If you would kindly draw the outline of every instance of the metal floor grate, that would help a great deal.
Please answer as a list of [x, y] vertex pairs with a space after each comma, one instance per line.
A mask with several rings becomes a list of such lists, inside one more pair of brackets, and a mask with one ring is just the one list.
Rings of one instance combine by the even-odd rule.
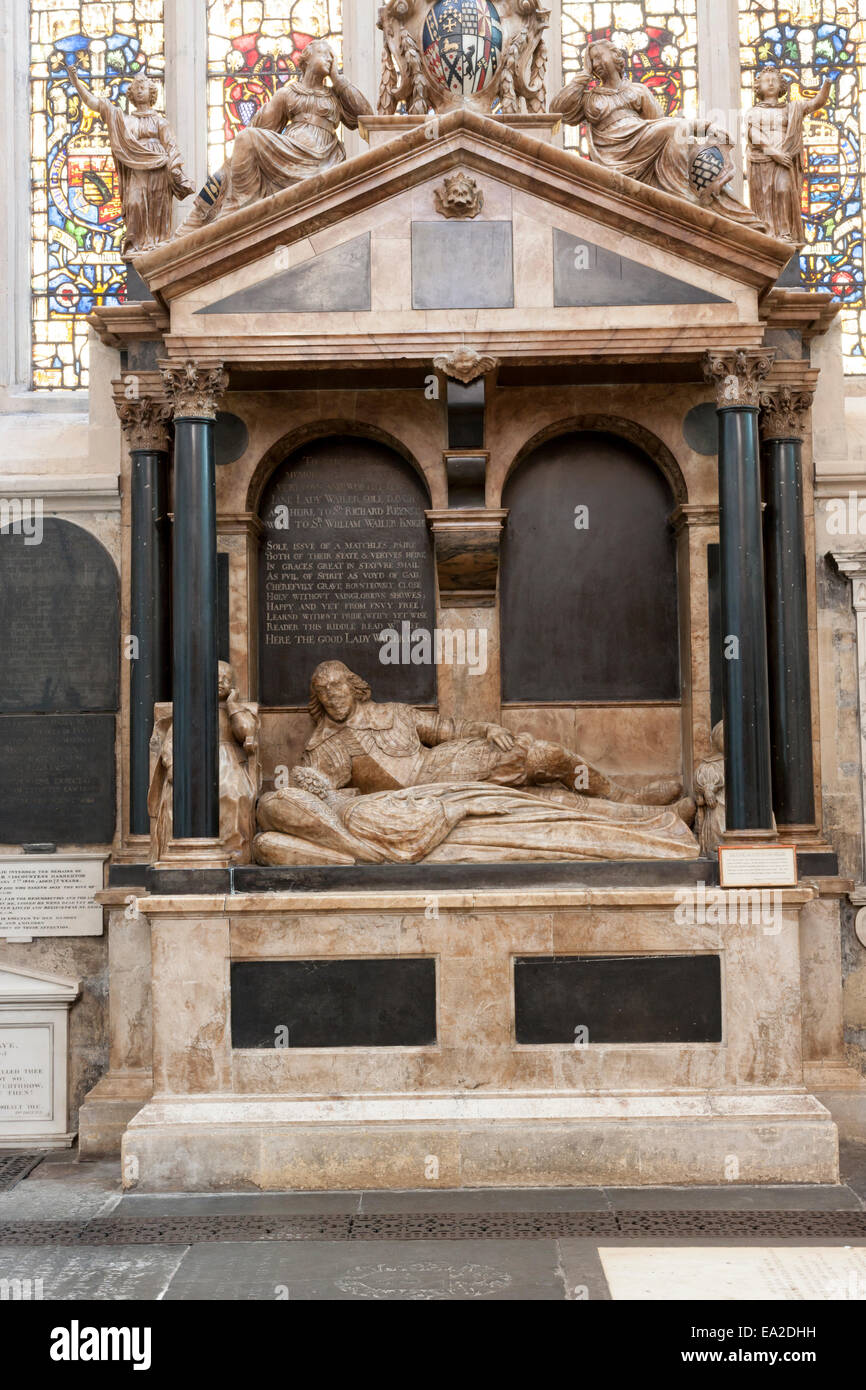
[[9, 1191], [41, 1163], [44, 1155], [40, 1153], [35, 1154], [17, 1153], [0, 1157], [0, 1191]]
[[107, 1216], [78, 1221], [0, 1222], [0, 1245], [190, 1245], [212, 1242], [267, 1241], [302, 1241], [523, 1240], [570, 1238], [598, 1239], [697, 1238], [866, 1240], [866, 1211], [710, 1212], [678, 1211], [459, 1213], [260, 1216], [157, 1217], [141, 1218]]

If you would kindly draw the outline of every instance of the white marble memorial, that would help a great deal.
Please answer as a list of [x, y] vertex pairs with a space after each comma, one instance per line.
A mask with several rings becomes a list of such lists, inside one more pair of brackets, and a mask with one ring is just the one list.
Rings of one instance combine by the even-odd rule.
[[81, 992], [78, 980], [0, 963], [0, 1149], [32, 1149], [70, 1147], [76, 1135], [69, 1131], [67, 1086], [68, 1068], [68, 1015], [72, 1004]]

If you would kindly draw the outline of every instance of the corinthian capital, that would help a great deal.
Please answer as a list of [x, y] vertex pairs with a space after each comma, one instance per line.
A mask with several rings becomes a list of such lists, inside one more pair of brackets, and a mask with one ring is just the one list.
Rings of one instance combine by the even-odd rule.
[[806, 420], [812, 401], [812, 392], [804, 389], [791, 389], [788, 385], [765, 389], [760, 392], [761, 418], [760, 425], [762, 437], [766, 440], [787, 439], [803, 439], [806, 428]]
[[768, 374], [774, 362], [775, 352], [763, 349], [725, 349], [706, 353], [704, 360], [704, 374], [706, 379], [715, 386], [718, 409], [759, 407], [761, 383]]
[[164, 451], [168, 450], [168, 423], [171, 419], [172, 409], [168, 403], [150, 396], [143, 396], [136, 398], [122, 398], [115, 401], [116, 410], [130, 450]]
[[166, 392], [172, 403], [174, 419], [199, 419], [212, 420], [216, 418], [218, 400], [228, 387], [228, 376], [221, 365], [206, 364], [202, 365], [192, 359], [182, 363], [161, 363], [161, 372]]

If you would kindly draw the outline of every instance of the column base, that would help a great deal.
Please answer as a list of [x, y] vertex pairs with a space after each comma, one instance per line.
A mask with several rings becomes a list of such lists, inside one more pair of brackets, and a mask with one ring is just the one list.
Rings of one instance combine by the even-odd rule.
[[213, 838], [172, 838], [167, 845], [165, 855], [152, 866], [158, 869], [174, 869], [184, 867], [207, 868], [227, 868], [239, 862], [238, 858], [227, 853], [222, 842], [217, 836]]
[[87, 1095], [79, 1112], [79, 1158], [84, 1161], [120, 1155], [123, 1136], [129, 1123], [152, 1096], [152, 1073], [148, 1072], [108, 1072]]
[[866, 1078], [841, 1060], [810, 1062], [804, 1063], [804, 1075], [807, 1086], [830, 1113], [837, 1126], [840, 1140], [866, 1144]]
[[649, 1095], [521, 1094], [472, 1095], [465, 1093], [370, 1095], [355, 1098], [234, 1096], [158, 1097], [145, 1106], [129, 1125], [122, 1146], [126, 1189], [143, 1192], [246, 1190], [370, 1190], [677, 1185], [838, 1182], [837, 1130], [829, 1113], [813, 1096], [802, 1093], [766, 1093]]

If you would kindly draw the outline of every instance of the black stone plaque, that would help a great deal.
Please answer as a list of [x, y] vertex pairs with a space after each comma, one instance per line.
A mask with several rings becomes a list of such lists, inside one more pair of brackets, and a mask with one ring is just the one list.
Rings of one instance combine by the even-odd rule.
[[436, 1042], [436, 972], [433, 958], [235, 962], [231, 966], [232, 1047], [236, 1048], [305, 1048], [431, 1046]]
[[668, 483], [650, 459], [632, 443], [608, 434], [581, 432], [561, 436], [541, 446], [517, 470], [505, 489], [502, 505], [509, 510], [501, 561], [502, 664], [503, 698], [508, 702], [671, 700], [679, 699], [679, 648], [675, 538], [667, 520], [674, 506]]
[[409, 465], [387, 446], [365, 439], [342, 435], [313, 442], [278, 467], [263, 496], [260, 513], [265, 529], [260, 554], [259, 606], [260, 700], [263, 705], [307, 705], [311, 673], [321, 660], [340, 659], [370, 683], [375, 698], [428, 704], [435, 699], [435, 675], [431, 665], [382, 664], [380, 632], [435, 627], [432, 543], [424, 512], [429, 503], [424, 487]]
[[690, 448], [703, 456], [717, 456], [719, 434], [717, 409], [715, 403], [707, 402], [698, 405], [689, 410], [683, 420], [683, 435]]
[[220, 551], [217, 555], [217, 609], [218, 657], [219, 661], [230, 662], [230, 555]]
[[371, 236], [367, 232], [252, 286], [235, 292], [215, 303], [198, 310], [196, 314], [220, 314], [367, 311], [371, 310]]
[[687, 956], [516, 958], [514, 972], [516, 1039], [519, 1044], [596, 1044], [709, 1043], [722, 1041], [720, 956], [714, 955]]
[[50, 712], [115, 711], [118, 701], [119, 620], [118, 579], [115, 563], [100, 542], [80, 527], [61, 519], [44, 517], [39, 543], [27, 543], [33, 538], [8, 526], [0, 535], [0, 714], [39, 711]]
[[0, 715], [0, 842], [19, 844], [35, 840], [48, 840], [63, 844], [104, 844], [112, 841], [115, 825], [115, 719], [113, 714], [34, 715]]
[[414, 221], [412, 225], [412, 305], [416, 309], [511, 308], [514, 302], [513, 271], [512, 224], [506, 221], [476, 222], [432, 222]]
[[724, 303], [729, 301], [687, 282], [623, 256], [557, 228], [553, 228], [554, 275], [554, 307], [640, 306], [676, 304]]

